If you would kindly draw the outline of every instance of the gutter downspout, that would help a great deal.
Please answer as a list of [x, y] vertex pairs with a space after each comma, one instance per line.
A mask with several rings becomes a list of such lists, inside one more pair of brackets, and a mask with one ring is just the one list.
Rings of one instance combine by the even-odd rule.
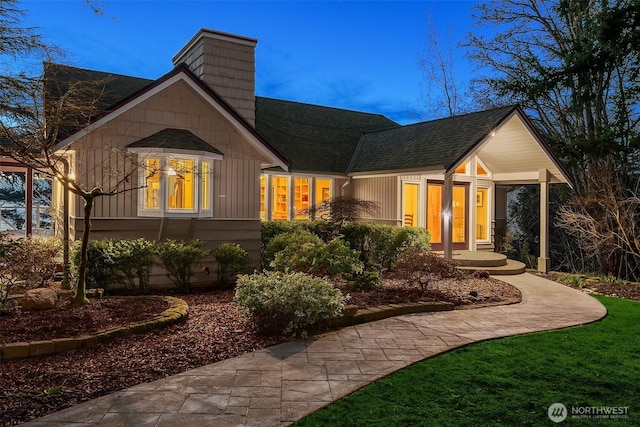
[[345, 190], [347, 186], [351, 184], [352, 177], [348, 177], [346, 182], [341, 186], [341, 193], [340, 191], [341, 196], [345, 196]]

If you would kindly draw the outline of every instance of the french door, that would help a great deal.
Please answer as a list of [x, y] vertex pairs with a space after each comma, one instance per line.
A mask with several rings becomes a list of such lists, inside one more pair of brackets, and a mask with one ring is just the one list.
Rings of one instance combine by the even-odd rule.
[[[439, 181], [429, 181], [427, 184], [427, 228], [431, 235], [431, 245], [433, 250], [443, 250], [444, 246], [444, 227], [443, 204], [443, 196], [444, 184]], [[468, 195], [469, 185], [461, 183], [460, 184], [454, 183], [453, 187], [452, 208], [452, 233], [453, 249], [461, 250], [468, 249], [468, 226], [469, 210]]]

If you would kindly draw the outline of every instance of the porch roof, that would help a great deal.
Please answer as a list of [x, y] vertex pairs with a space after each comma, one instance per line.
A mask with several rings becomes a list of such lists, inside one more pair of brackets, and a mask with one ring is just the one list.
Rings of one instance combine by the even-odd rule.
[[407, 170], [432, 169], [437, 166], [449, 171], [473, 147], [485, 138], [506, 117], [517, 107], [509, 106], [414, 124], [381, 131], [364, 134], [361, 139], [351, 162], [348, 172], [353, 173]]

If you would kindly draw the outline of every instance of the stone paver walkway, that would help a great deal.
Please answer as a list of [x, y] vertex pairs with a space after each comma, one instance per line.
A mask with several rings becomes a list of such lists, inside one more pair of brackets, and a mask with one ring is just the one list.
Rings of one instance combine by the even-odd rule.
[[286, 343], [195, 369], [150, 383], [142, 384], [49, 415], [27, 424], [36, 427], [71, 425], [126, 426], [274, 426], [287, 425], [365, 385], [413, 363], [459, 346], [482, 340], [584, 324], [598, 320], [606, 315], [606, 309], [595, 299], [583, 293], [530, 274], [496, 277], [521, 289], [523, 297], [521, 304], [433, 313], [410, 314], [346, 328], [304, 340]]

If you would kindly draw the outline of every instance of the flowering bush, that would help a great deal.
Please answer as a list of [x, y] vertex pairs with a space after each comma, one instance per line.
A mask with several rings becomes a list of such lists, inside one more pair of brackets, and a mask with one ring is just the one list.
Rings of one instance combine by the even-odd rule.
[[306, 335], [309, 327], [321, 321], [332, 318], [340, 314], [346, 303], [346, 297], [327, 280], [302, 273], [265, 272], [238, 276], [235, 298], [236, 302], [250, 314], [261, 328], [274, 332], [281, 332], [285, 335]]

